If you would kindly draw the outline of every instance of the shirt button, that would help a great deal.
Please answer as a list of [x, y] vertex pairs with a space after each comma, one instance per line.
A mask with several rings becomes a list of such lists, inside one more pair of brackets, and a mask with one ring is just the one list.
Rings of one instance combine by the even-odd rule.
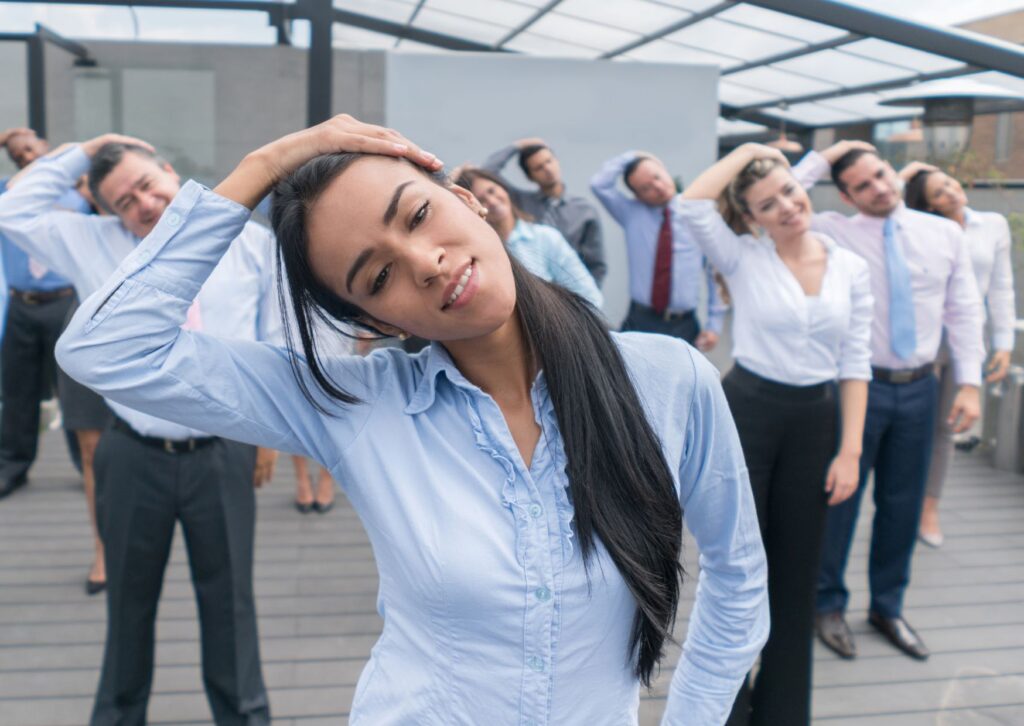
[[535, 519], [540, 517], [542, 513], [542, 507], [538, 504], [534, 503], [529, 506], [528, 510], [531, 517]]
[[175, 227], [179, 226], [181, 222], [181, 216], [177, 213], [173, 212], [168, 215], [167, 222], [170, 226]]
[[532, 656], [527, 659], [527, 663], [530, 668], [536, 672], [542, 672], [544, 669], [544, 663], [538, 656]]
[[548, 601], [551, 597], [551, 593], [549, 589], [545, 587], [540, 587], [535, 590], [535, 595], [538, 600], [544, 602]]

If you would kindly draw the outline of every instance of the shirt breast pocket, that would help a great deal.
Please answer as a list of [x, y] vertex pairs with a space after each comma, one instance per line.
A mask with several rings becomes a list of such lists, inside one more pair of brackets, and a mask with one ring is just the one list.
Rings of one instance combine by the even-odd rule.
[[914, 296], [932, 296], [944, 294], [952, 269], [952, 262], [945, 258], [937, 258], [923, 262], [909, 262], [908, 266], [911, 276], [911, 285]]

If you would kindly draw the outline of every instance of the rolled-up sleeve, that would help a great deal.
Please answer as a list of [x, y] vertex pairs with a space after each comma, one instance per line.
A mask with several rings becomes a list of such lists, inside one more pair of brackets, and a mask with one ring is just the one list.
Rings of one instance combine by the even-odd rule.
[[874, 308], [874, 300], [871, 290], [869, 269], [867, 263], [853, 253], [846, 252], [842, 257], [843, 263], [847, 268], [850, 285], [850, 313], [848, 327], [840, 346], [839, 367], [839, 380], [863, 380], [868, 381], [872, 380], [870, 339]]
[[742, 681], [754, 663], [768, 636], [767, 566], [751, 490], [738, 435], [718, 379], [717, 371], [702, 356], [692, 355], [696, 383], [679, 470], [680, 496], [686, 524], [696, 539], [700, 554], [700, 571], [695, 602], [680, 660], [671, 682], [663, 724], [670, 726], [706, 726], [725, 723]]

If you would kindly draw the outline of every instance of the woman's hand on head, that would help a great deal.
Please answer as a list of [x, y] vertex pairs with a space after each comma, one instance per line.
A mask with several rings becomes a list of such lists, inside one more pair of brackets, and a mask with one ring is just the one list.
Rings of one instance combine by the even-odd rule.
[[771, 160], [781, 163], [788, 167], [789, 161], [781, 150], [763, 144], [755, 143], [746, 143], [737, 148], [737, 152], [741, 153], [748, 161]]
[[344, 152], [354, 152], [403, 157], [429, 170], [438, 170], [444, 165], [435, 155], [422, 149], [393, 129], [361, 122], [347, 114], [341, 114], [317, 125], [281, 138], [257, 151], [271, 170], [274, 184], [285, 178], [309, 160], [324, 154]]
[[912, 161], [901, 169], [898, 173], [899, 178], [906, 182], [913, 178], [917, 174], [922, 171], [933, 172], [939, 171], [938, 167], [919, 161]]
[[440, 170], [444, 164], [434, 155], [420, 148], [393, 129], [361, 122], [347, 114], [341, 114], [315, 126], [282, 137], [249, 154], [232, 173], [215, 190], [218, 194], [252, 209], [270, 192], [273, 187], [311, 159], [329, 153], [354, 152], [403, 157], [431, 171]]

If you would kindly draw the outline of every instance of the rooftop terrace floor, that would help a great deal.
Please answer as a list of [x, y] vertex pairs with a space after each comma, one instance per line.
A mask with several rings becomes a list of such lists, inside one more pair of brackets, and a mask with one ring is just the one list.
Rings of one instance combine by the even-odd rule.
[[[845, 663], [815, 644], [814, 724], [834, 726], [956, 726], [1024, 723], [1024, 477], [995, 471], [981, 454], [957, 455], [944, 501], [945, 546], [939, 550], [918, 547], [905, 614], [933, 651], [927, 663], [911, 661], [886, 643], [866, 625], [866, 557], [871, 505], [866, 497], [849, 570], [849, 584], [853, 593], [850, 621], [858, 638], [859, 658]], [[99, 673], [105, 629], [104, 597], [87, 598], [82, 585], [91, 557], [91, 538], [81, 489], [59, 435], [47, 434], [29, 486], [0, 503], [0, 724], [7, 726], [72, 726], [86, 723]], [[299, 515], [292, 507], [292, 463], [282, 456], [274, 482], [259, 494], [256, 565], [256, 588], [264, 671], [276, 724], [302, 726], [345, 724], [356, 681], [381, 627], [375, 610], [376, 570], [365, 532], [342, 497], [329, 515]], [[159, 611], [157, 664], [149, 722], [164, 724], [207, 724], [211, 719], [201, 684], [196, 613], [181, 536], [177, 536]], [[674, 651], [656, 688], [642, 698], [640, 724], [656, 724], [664, 705], [664, 692], [676, 655]], [[692, 599], [692, 579], [686, 590], [676, 634], [681, 638]], [[687, 571], [696, 572], [695, 547], [689, 543]]]

